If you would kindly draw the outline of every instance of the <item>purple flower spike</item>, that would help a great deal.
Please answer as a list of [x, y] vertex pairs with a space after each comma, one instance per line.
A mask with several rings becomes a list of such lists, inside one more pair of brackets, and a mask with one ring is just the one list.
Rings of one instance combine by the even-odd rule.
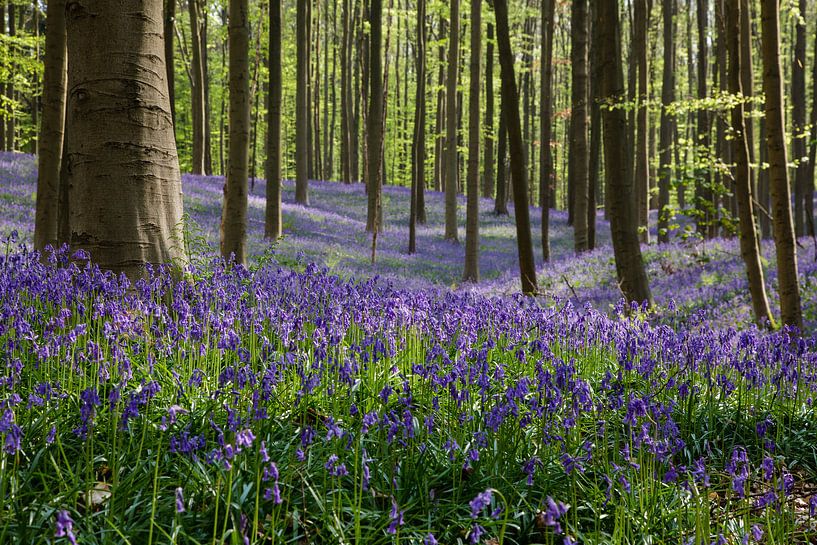
[[183, 493], [182, 487], [177, 487], [175, 491], [176, 512], [181, 513], [185, 512]]
[[471, 510], [471, 518], [476, 519], [486, 507], [490, 506], [492, 497], [492, 493], [490, 489], [480, 493], [472, 500], [469, 503]]
[[68, 511], [66, 510], [61, 510], [57, 512], [55, 537], [67, 537], [69, 541], [72, 545], [77, 545], [77, 541], [73, 531], [73, 521]]

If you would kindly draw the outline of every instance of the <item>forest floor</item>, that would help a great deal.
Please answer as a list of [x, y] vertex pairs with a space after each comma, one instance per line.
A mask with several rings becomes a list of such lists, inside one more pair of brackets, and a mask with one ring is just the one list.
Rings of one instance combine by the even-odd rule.
[[[371, 263], [371, 234], [365, 232], [366, 196], [363, 184], [310, 181], [308, 207], [295, 203], [293, 181], [283, 182], [284, 237], [272, 247], [263, 237], [266, 182], [258, 179], [252, 185], [249, 201], [248, 232], [251, 261], [271, 260], [284, 267], [303, 270], [310, 262], [344, 278], [363, 279], [376, 276], [401, 288], [465, 290], [485, 295], [507, 295], [518, 291], [518, 272], [513, 204], [508, 205], [510, 216], [495, 216], [493, 199], [480, 199], [480, 269], [482, 280], [479, 284], [463, 284], [465, 198], [458, 197], [459, 243], [444, 240], [444, 196], [441, 192], [425, 191], [428, 221], [417, 229], [417, 254], [408, 254], [409, 189], [386, 185], [383, 196], [385, 231], [379, 234], [376, 264]], [[654, 317], [658, 321], [708, 323], [715, 326], [746, 327], [752, 322], [746, 279], [737, 238], [706, 240], [685, 236], [678, 226], [670, 244], [643, 246], [650, 283], [659, 311]], [[596, 249], [579, 256], [573, 252], [573, 229], [568, 225], [566, 212], [553, 210], [550, 217], [551, 262], [542, 263], [540, 208], [530, 208], [540, 291], [549, 299], [579, 307], [590, 305], [602, 312], [611, 312], [622, 297], [617, 285], [608, 222], [598, 215]], [[16, 229], [27, 243], [32, 235], [36, 192], [36, 163], [31, 155], [0, 155], [0, 235], [4, 240], [9, 232]], [[197, 259], [208, 259], [217, 253], [224, 177], [183, 175], [183, 187], [188, 225]], [[801, 239], [799, 255], [806, 325], [813, 329], [817, 324], [817, 251], [811, 239]], [[762, 248], [768, 288], [773, 307], [777, 312], [776, 279], [773, 242], [765, 240]], [[660, 309], [674, 308], [667, 318]], [[675, 225], [684, 225], [683, 217]]]

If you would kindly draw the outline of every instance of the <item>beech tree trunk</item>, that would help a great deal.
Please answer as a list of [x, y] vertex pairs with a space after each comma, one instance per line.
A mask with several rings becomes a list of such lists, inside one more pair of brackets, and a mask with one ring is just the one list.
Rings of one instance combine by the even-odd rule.
[[202, 60], [200, 0], [188, 0], [191, 34], [191, 64], [190, 69], [192, 77], [191, 86], [192, 118], [192, 159], [191, 172], [197, 175], [204, 174], [205, 154], [205, 122], [204, 118], [205, 108], [204, 75]]
[[814, 193], [815, 171], [815, 161], [817, 161], [817, 33], [815, 33], [812, 79], [812, 107], [810, 119], [811, 131], [811, 143], [809, 147], [808, 175], [807, 180], [811, 181], [806, 185], [805, 204], [805, 216], [807, 225], [808, 235], [813, 236], [817, 235], [814, 223]]
[[221, 227], [221, 255], [226, 260], [232, 260], [240, 264], [246, 264], [246, 243], [248, 188], [248, 171], [250, 124], [249, 61], [249, 36], [250, 32], [248, 6], [248, 0], [230, 0], [228, 36], [229, 42], [229, 91], [230, 95], [229, 116], [229, 162], [224, 190], [224, 200]]
[[281, 160], [281, 110], [282, 88], [282, 62], [281, 39], [282, 22], [281, 17], [281, 0], [270, 0], [269, 11], [269, 87], [268, 92], [267, 115], [268, 128], [266, 142], [266, 181], [265, 237], [274, 241], [282, 235]]
[[500, 118], [498, 140], [496, 179], [494, 215], [508, 215], [507, 200], [507, 165], [506, 161], [507, 155], [507, 124], [505, 116], [505, 102], [500, 98]]
[[540, 103], [540, 168], [539, 172], [540, 182], [541, 230], [543, 257], [544, 262], [550, 261], [550, 240], [549, 233], [550, 209], [552, 205], [551, 198], [554, 182], [554, 171], [553, 156], [551, 147], [552, 133], [552, 106], [553, 45], [555, 9], [556, 0], [542, 0], [541, 9], [541, 49], [540, 76], [542, 91]]
[[[708, 235], [709, 225], [713, 220], [711, 211], [712, 207], [711, 174], [709, 167], [702, 163], [708, 160], [710, 155], [710, 127], [709, 112], [702, 107], [698, 110], [697, 123], [697, 139], [696, 144], [699, 167], [697, 168], [695, 190], [696, 225], [699, 235]], [[698, 74], [698, 100], [705, 100], [708, 95], [708, 86], [707, 82], [708, 72], [708, 0], [697, 0], [696, 10], [697, 14], [698, 38], [698, 60], [697, 64]]]
[[511, 176], [512, 180], [521, 286], [522, 293], [532, 295], [538, 291], [530, 225], [527, 186], [527, 171], [525, 167], [525, 154], [519, 115], [519, 100], [515, 77], [513, 52], [511, 48], [508, 15], [507, 0], [494, 0], [497, 32], [497, 41], [501, 71], [503, 108], [505, 120], [507, 124], [511, 161]]
[[309, 57], [308, 52], [309, 46], [307, 32], [307, 19], [308, 15], [307, 0], [297, 0], [297, 20], [296, 24], [297, 56], [296, 107], [296, 125], [295, 129], [296, 149], [295, 155], [296, 167], [296, 202], [303, 205], [309, 205], [308, 192], [308, 186], [309, 156], [308, 152], [309, 144], [308, 134], [310, 121], [308, 108], [309, 94], [308, 80], [309, 76]]
[[588, 172], [589, 162], [587, 133], [588, 123], [587, 106], [588, 86], [588, 8], [586, 0], [572, 0], [571, 9], [571, 132], [569, 156], [571, 173], [570, 178], [574, 190], [573, 206], [574, 247], [577, 252], [588, 251], [588, 216], [589, 182]]
[[50, 0], [47, 7], [46, 50], [44, 61], [44, 71], [42, 103], [43, 107], [39, 144], [36, 214], [34, 236], [34, 249], [41, 252], [49, 245], [56, 249], [60, 242], [58, 235], [58, 222], [60, 175], [65, 127], [65, 116], [67, 69], [66, 31], [65, 20], [65, 0]]
[[776, 252], [779, 291], [780, 295], [781, 318], [784, 325], [802, 327], [802, 315], [798, 276], [798, 267], [788, 179], [784, 121], [783, 88], [780, 63], [779, 8], [779, 0], [764, 0], [761, 4], [761, 12], [763, 71], [763, 87], [766, 98], [765, 109], [772, 216], [772, 223]]
[[804, 236], [807, 231], [805, 216], [805, 203], [807, 188], [810, 183], [813, 187], [814, 180], [808, 178], [807, 149], [808, 130], [806, 124], [806, 84], [805, 80], [806, 62], [806, 0], [799, 0], [798, 4], [800, 15], [795, 21], [795, 39], [793, 60], [791, 72], [792, 122], [792, 159], [796, 165], [794, 172], [794, 227], [796, 236]]
[[480, 68], [481, 58], [481, 0], [470, 0], [470, 53], [469, 120], [469, 132], [467, 178], [466, 240], [465, 247], [465, 261], [463, 281], [468, 282], [479, 282], [479, 215], [480, 137], [480, 102], [481, 72]]
[[494, 34], [494, 26], [490, 21], [487, 25], [487, 36], [485, 64], [486, 62], [485, 87], [486, 100], [485, 111], [484, 164], [483, 185], [482, 197], [489, 198], [493, 195], [494, 177], [494, 144], [495, 140], [494, 125]]
[[[6, 137], [7, 150], [12, 151], [16, 151], [16, 126], [15, 122], [16, 108], [16, 103], [15, 88], [13, 83], [10, 79], [6, 85], [6, 96], [11, 102], [6, 105], [7, 111], [5, 131], [6, 129]], [[10, 2], [7, 7], [8, 15], [8, 36], [12, 38], [16, 37], [16, 27], [17, 23], [16, 16], [16, 7], [14, 3]], [[17, 71], [12, 58], [11, 61], [10, 72], [13, 74]], [[15, 47], [12, 42], [11, 48]]]
[[352, 24], [353, 18], [351, 0], [343, 0], [343, 8], [342, 12], [343, 20], [343, 28], [341, 48], [341, 164], [341, 177], [343, 182], [347, 184], [352, 183], [352, 139], [351, 132], [353, 112], [352, 107], [352, 84], [351, 71], [352, 63], [351, 59], [352, 41]]
[[675, 100], [675, 73], [676, 67], [675, 56], [675, 26], [674, 19], [677, 9], [677, 0], [664, 0], [663, 7], [663, 35], [664, 58], [662, 92], [662, 107], [660, 125], [660, 152], [658, 215], [658, 243], [669, 243], [668, 227], [670, 212], [670, 186], [672, 178], [672, 150], [674, 131], [674, 120], [667, 110]]
[[[602, 113], [606, 185], [610, 208], [609, 213], [611, 233], [619, 284], [626, 301], [652, 304], [652, 299], [642, 258], [638, 236], [638, 219], [635, 213], [635, 197], [633, 193], [633, 178], [628, 170], [627, 145], [627, 122], [625, 112], [619, 108], [604, 108]], [[620, 32], [617, 0], [599, 0], [598, 11], [600, 62], [600, 89], [604, 102], [616, 104], [624, 100], [625, 96], [621, 63]]]
[[[8, 150], [6, 139], [6, 116], [4, 111], [0, 111], [0, 150], [4, 151]], [[6, 35], [6, 27], [5, 23], [6, 19], [6, 0], [0, 0], [0, 35]], [[0, 82], [0, 98], [6, 97], [7, 90], [7, 86], [4, 82]]]
[[66, 150], [66, 180], [70, 205], [69, 234], [72, 250], [86, 250], [93, 261], [103, 268], [135, 278], [144, 275], [146, 264], [177, 263], [185, 258], [182, 237], [182, 192], [166, 78], [162, 21], [162, 0], [144, 0], [137, 7], [123, 1], [79, 0], [68, 5], [66, 24], [69, 59]]
[[459, 0], [449, 0], [450, 4], [447, 77], [446, 82], [446, 128], [447, 134], [445, 148], [446, 164], [445, 189], [445, 238], [454, 241], [458, 241], [457, 215], [458, 163], [457, 137], [458, 119], [457, 97], [459, 42]]
[[418, 221], [418, 195], [425, 183], [425, 134], [426, 112], [426, 63], [425, 59], [426, 49], [426, 0], [417, 0], [417, 31], [415, 55], [416, 63], [417, 81], [415, 99], [414, 131], [411, 151], [412, 171], [410, 210], [409, 254], [416, 253], [416, 225]]
[[635, 55], [638, 72], [637, 81], [637, 98], [634, 185], [636, 193], [636, 204], [638, 217], [639, 235], [639, 240], [644, 243], [649, 243], [649, 182], [650, 178], [649, 163], [649, 120], [647, 104], [648, 94], [647, 28], [648, 24], [648, 0], [634, 0], [634, 33], [633, 54]]
[[[761, 261], [759, 241], [756, 229], [751, 190], [751, 176], [749, 150], [746, 134], [745, 114], [743, 102], [737, 101], [731, 109], [732, 139], [733, 157], [735, 161], [734, 178], [739, 217], [741, 255], [746, 268], [755, 319], [759, 325], [772, 325], [774, 321], [767, 297]], [[730, 59], [729, 70], [729, 92], [734, 95], [742, 96], [742, 67], [740, 3], [744, 0], [727, 0], [725, 12], [726, 16], [727, 44]]]
[[376, 235], [382, 224], [382, 217], [380, 195], [382, 188], [382, 164], [383, 154], [382, 150], [383, 134], [383, 73], [381, 49], [382, 45], [382, 0], [370, 0], [369, 17], [369, 107], [367, 118], [367, 143], [368, 201], [366, 230]]

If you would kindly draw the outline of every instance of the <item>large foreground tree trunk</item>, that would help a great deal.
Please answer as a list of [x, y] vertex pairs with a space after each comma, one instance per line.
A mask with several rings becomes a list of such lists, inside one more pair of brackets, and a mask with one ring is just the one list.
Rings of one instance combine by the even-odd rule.
[[780, 63], [779, 8], [779, 0], [764, 0], [761, 5], [762, 44], [763, 62], [763, 88], [766, 96], [765, 111], [767, 138], [773, 233], [776, 251], [782, 322], [786, 325], [802, 327], [802, 314], [799, 290], [797, 257], [792, 216], [788, 178], [784, 121], [783, 88]]
[[481, 0], [471, 0], [470, 35], [470, 68], [469, 107], [469, 128], [468, 159], [465, 261], [463, 281], [479, 282], [479, 179], [480, 159], [479, 155], [480, 147], [480, 80], [481, 72], [480, 68], [481, 56], [480, 46], [481, 24]]
[[670, 184], [673, 177], [672, 166], [672, 148], [674, 132], [674, 119], [667, 110], [675, 100], [675, 26], [674, 21], [677, 5], [677, 0], [664, 0], [663, 10], [664, 56], [662, 91], [662, 107], [660, 125], [660, 152], [658, 218], [657, 236], [659, 243], [667, 243], [669, 239], [669, 230], [668, 226], [670, 211]]
[[66, 32], [65, 23], [65, 0], [50, 0], [47, 7], [46, 48], [44, 66], [42, 123], [39, 141], [37, 196], [34, 238], [34, 249], [41, 252], [48, 244], [56, 248], [59, 243], [58, 234], [58, 206], [60, 183], [60, 174], [65, 126], [65, 115], [67, 68]]
[[381, 49], [382, 45], [382, 0], [371, 0], [369, 10], [369, 25], [370, 29], [369, 42], [369, 108], [367, 118], [367, 170], [369, 178], [366, 182], [368, 187], [368, 201], [366, 230], [376, 234], [380, 227], [382, 220], [380, 194], [382, 190], [383, 128], [383, 74]]
[[[609, 198], [611, 232], [619, 284], [625, 298], [631, 302], [653, 302], [642, 258], [638, 236], [638, 219], [635, 213], [635, 200], [632, 177], [628, 171], [627, 146], [627, 123], [624, 111], [620, 108], [607, 108], [602, 111], [606, 185]], [[598, 8], [599, 40], [598, 46], [602, 52], [600, 62], [601, 94], [605, 103], [617, 104], [625, 98], [621, 64], [618, 7], [617, 0], [600, 0]]]
[[511, 48], [508, 15], [507, 0], [494, 0], [494, 6], [496, 19], [498, 51], [501, 69], [503, 113], [507, 127], [511, 161], [511, 180], [512, 178], [521, 285], [522, 293], [533, 294], [538, 291], [530, 225], [527, 185], [527, 171], [525, 165], [525, 151], [519, 115], [519, 99], [515, 77], [513, 52]]
[[582, 252], [588, 250], [589, 155], [587, 134], [588, 124], [587, 100], [588, 94], [588, 8], [586, 0], [573, 0], [571, 6], [571, 119], [570, 128], [571, 132], [569, 156], [570, 179], [573, 185], [573, 211], [574, 245], [576, 252]]
[[70, 216], [69, 225], [71, 248], [89, 251], [92, 260], [103, 268], [125, 273], [132, 278], [144, 275], [146, 265], [174, 262], [184, 258], [182, 235], [182, 192], [166, 79], [162, 22], [162, 0], [144, 0], [137, 6], [122, 1], [85, 0], [70, 3], [67, 13], [67, 39], [70, 70], [68, 84], [66, 155], [66, 181], [69, 185]]
[[[738, 101], [732, 108], [731, 121], [733, 132], [732, 146], [735, 163], [734, 175], [735, 179], [735, 192], [737, 200], [740, 226], [740, 242], [741, 254], [746, 268], [755, 319], [759, 325], [774, 324], [766, 292], [752, 200], [750, 163], [748, 143], [746, 137], [746, 127], [743, 102]], [[742, 57], [740, 38], [741, 24], [740, 20], [741, 0], [727, 0], [726, 5], [727, 46], [730, 58], [729, 71], [729, 92], [734, 95], [742, 96]]]
[[281, 43], [281, 4], [282, 0], [270, 0], [269, 13], [269, 73], [268, 108], [267, 116], [268, 126], [266, 145], [267, 160], [266, 167], [266, 177], [267, 181], [266, 194], [265, 237], [274, 240], [282, 236], [281, 161], [281, 112], [282, 82]]

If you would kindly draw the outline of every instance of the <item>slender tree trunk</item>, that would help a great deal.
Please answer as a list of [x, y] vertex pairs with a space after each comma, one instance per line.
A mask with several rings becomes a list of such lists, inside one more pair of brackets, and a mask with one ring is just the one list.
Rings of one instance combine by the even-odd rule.
[[[11, 101], [7, 106], [8, 110], [6, 120], [6, 141], [8, 151], [17, 151], [16, 142], [16, 91], [11, 78], [6, 85], [6, 97]], [[16, 14], [16, 6], [13, 2], [9, 2], [7, 9], [8, 13], [8, 34], [10, 38], [15, 38], [17, 34], [16, 28], [17, 24]], [[15, 73], [17, 69], [14, 65], [14, 60], [12, 56], [10, 70], [11, 74]], [[12, 43], [11, 48], [15, 50], [16, 46]]]
[[672, 176], [672, 152], [674, 129], [674, 120], [668, 109], [675, 100], [675, 40], [676, 36], [674, 19], [677, 9], [677, 0], [664, 0], [663, 9], [664, 64], [663, 69], [662, 96], [662, 106], [660, 128], [660, 157], [658, 219], [658, 243], [669, 243], [670, 187]]
[[553, 157], [551, 145], [552, 135], [552, 106], [553, 47], [555, 8], [556, 0], [542, 0], [541, 9], [541, 49], [540, 76], [542, 91], [542, 95], [540, 103], [540, 173], [541, 236], [542, 240], [543, 258], [545, 262], [550, 261], [550, 240], [549, 233], [550, 209], [552, 205], [551, 194], [555, 179]]
[[308, 150], [309, 146], [308, 129], [310, 124], [308, 103], [309, 99], [309, 89], [308, 85], [309, 69], [307, 23], [308, 12], [307, 5], [308, 0], [298, 0], [297, 5], [297, 72], [296, 95], [296, 202], [305, 205], [309, 205], [308, 192], [308, 179], [309, 159]]
[[638, 216], [639, 240], [644, 243], [649, 243], [649, 182], [650, 178], [649, 165], [649, 119], [647, 103], [648, 99], [648, 71], [647, 52], [648, 0], [634, 0], [634, 35], [633, 52], [635, 56], [638, 70], [637, 85], [638, 89], [637, 94], [635, 158], [634, 183], [636, 194], [636, 203]]
[[204, 174], [208, 176], [213, 175], [213, 165], [211, 149], [211, 127], [210, 79], [207, 44], [208, 22], [208, 6], [206, 3], [202, 5], [202, 24], [201, 39], [202, 43], [201, 48], [202, 54], [201, 58], [202, 66], [204, 101]]
[[266, 167], [266, 177], [267, 181], [266, 190], [265, 237], [272, 240], [279, 238], [282, 234], [281, 161], [281, 110], [282, 88], [281, 29], [282, 31], [281, 8], [282, 0], [270, 0], [269, 13], [269, 82], [267, 112], [267, 119], [268, 127], [266, 145], [267, 162]]
[[[710, 153], [710, 126], [709, 113], [704, 107], [698, 110], [697, 125], [697, 139], [698, 161], [699, 165], [696, 170], [695, 201], [697, 230], [700, 235], [706, 235], [710, 224], [713, 220], [711, 212], [712, 205], [711, 176], [710, 168], [703, 163], [709, 159]], [[707, 82], [708, 70], [708, 0], [697, 0], [698, 52], [698, 99], [704, 101], [708, 95], [708, 86]]]
[[805, 219], [805, 203], [807, 188], [810, 183], [813, 187], [814, 181], [808, 178], [808, 167], [806, 160], [808, 152], [807, 148], [808, 130], [806, 124], [806, 84], [805, 80], [806, 62], [806, 0], [798, 0], [800, 17], [795, 20], [795, 40], [793, 61], [791, 71], [792, 85], [791, 89], [792, 103], [792, 159], [797, 165], [794, 172], [794, 224], [796, 236], [804, 236], [808, 230]]
[[[6, 151], [9, 149], [6, 141], [6, 115], [4, 109], [0, 109], [0, 151]], [[6, 0], [0, 0], [0, 35], [6, 35]], [[8, 87], [4, 82], [0, 82], [0, 99], [7, 97], [7, 93]]]
[[[165, 0], [164, 9], [164, 29], [165, 51], [167, 79], [169, 91], [169, 96], [172, 118], [175, 126], [176, 122], [175, 99], [175, 68], [174, 37], [174, 29], [176, 13], [176, 6], [177, 0]], [[49, 24], [52, 19], [48, 18]]]
[[[709, 238], [715, 238], [720, 232], [725, 238], [733, 235], [727, 221], [721, 221], [722, 216], [728, 217], [731, 212], [730, 200], [726, 190], [733, 175], [731, 166], [721, 169], [715, 169], [714, 176], [716, 189], [712, 194], [712, 207], [713, 221], [710, 225]], [[724, 94], [728, 92], [728, 78], [725, 12], [725, 0], [716, 0], [715, 5], [715, 22], [717, 37], [715, 42], [716, 62], [713, 68], [713, 77], [719, 90]], [[725, 116], [716, 116], [716, 140], [715, 147], [716, 155], [724, 165], [732, 165], [732, 146], [727, 142], [728, 122]], [[719, 201], [723, 202], [719, 206]]]
[[469, 132], [467, 178], [466, 242], [465, 247], [465, 261], [463, 281], [468, 282], [479, 282], [479, 208], [480, 140], [481, 136], [480, 132], [481, 40], [482, 27], [481, 22], [481, 0], [470, 0], [470, 53], [469, 120]]
[[507, 126], [511, 160], [511, 177], [514, 187], [513, 192], [521, 285], [521, 291], [525, 294], [534, 294], [538, 291], [529, 216], [529, 206], [527, 200], [527, 173], [524, 160], [524, 146], [519, 115], [519, 100], [514, 71], [514, 56], [511, 48], [508, 15], [507, 0], [494, 0], [497, 32], [497, 40], [501, 70], [503, 110]]
[[230, 96], [229, 119], [229, 163], [224, 192], [224, 201], [221, 225], [221, 255], [226, 260], [232, 260], [240, 264], [246, 264], [246, 243], [248, 188], [248, 159], [250, 126], [249, 59], [249, 38], [250, 32], [248, 6], [248, 0], [229, 0], [229, 88]]
[[494, 215], [508, 215], [507, 200], [507, 188], [508, 184], [506, 175], [507, 171], [506, 157], [507, 155], [507, 126], [504, 102], [500, 99], [500, 118], [498, 140], [498, 147], [496, 177], [495, 202]]
[[445, 216], [445, 239], [458, 241], [457, 210], [458, 166], [457, 133], [458, 124], [457, 115], [458, 111], [457, 104], [458, 67], [459, 49], [459, 0], [450, 0], [448, 65], [447, 69], [446, 92], [446, 129], [447, 133], [446, 140]]
[[573, 185], [574, 197], [573, 211], [574, 247], [577, 252], [588, 251], [588, 227], [587, 223], [589, 191], [588, 165], [589, 160], [587, 136], [588, 58], [588, 8], [586, 0], [572, 0], [571, 7], [571, 111], [570, 166], [571, 172], [570, 179]]
[[417, 33], [415, 54], [416, 60], [417, 82], [415, 100], [414, 132], [411, 155], [412, 161], [412, 183], [411, 188], [410, 213], [409, 254], [416, 253], [416, 226], [418, 218], [418, 193], [424, 185], [425, 165], [425, 133], [426, 111], [426, 62], [425, 58], [426, 50], [426, 0], [417, 0]]
[[200, 0], [188, 0], [191, 34], [191, 72], [192, 76], [191, 87], [192, 117], [192, 162], [191, 169], [193, 174], [199, 175], [204, 173], [204, 155], [205, 133], [204, 118], [205, 100], [203, 83], [204, 79], [202, 59], [200, 10]]
[[494, 128], [494, 78], [493, 74], [494, 56], [494, 26], [490, 21], [487, 25], [485, 90], [486, 97], [485, 118], [484, 163], [483, 186], [482, 197], [489, 198], [493, 195], [494, 175], [494, 143], [495, 139]]
[[810, 119], [811, 131], [811, 143], [809, 147], [809, 153], [808, 172], [805, 197], [805, 214], [808, 232], [807, 234], [813, 237], [816, 235], [814, 221], [814, 194], [815, 172], [815, 161], [817, 161], [817, 33], [815, 33], [812, 79], [812, 107]]
[[66, 24], [70, 71], [68, 75], [67, 132], [65, 144], [70, 207], [69, 227], [71, 248], [89, 251], [91, 259], [103, 268], [125, 273], [132, 278], [144, 276], [146, 264], [177, 263], [185, 258], [182, 242], [182, 191], [166, 78], [162, 21], [162, 0], [146, 0], [126, 11], [117, 3], [89, 0], [72, 4], [67, 12]]
[[[741, 0], [740, 18], [741, 62], [741, 80], [742, 92], [745, 97], [749, 98], [754, 96], [753, 80], [754, 76], [754, 67], [752, 57], [752, 37], [753, 29], [751, 0]], [[755, 170], [756, 161], [754, 133], [754, 120], [752, 113], [754, 109], [752, 101], [746, 101], [744, 105], [745, 135], [749, 152], [750, 174], [750, 189], [756, 216], [759, 216], [756, 203], [758, 195]]]
[[798, 268], [788, 178], [784, 122], [783, 89], [780, 63], [779, 0], [764, 0], [761, 4], [762, 45], [763, 59], [763, 87], [766, 98], [765, 107], [769, 169], [773, 232], [775, 242], [782, 323], [789, 326], [802, 327], [802, 314], [798, 280]]
[[[740, 242], [741, 254], [746, 268], [753, 308], [756, 322], [761, 325], [774, 323], [766, 292], [760, 254], [759, 242], [756, 230], [751, 191], [751, 172], [749, 162], [749, 150], [746, 134], [743, 102], [737, 101], [731, 111], [733, 157], [735, 161], [735, 192], [738, 203], [740, 230]], [[729, 71], [729, 90], [732, 94], [742, 96], [742, 88], [741, 30], [740, 13], [742, 0], [726, 0], [726, 11], [727, 40], [730, 60]]]
[[372, 233], [376, 237], [381, 225], [382, 215], [380, 208], [380, 194], [382, 186], [382, 174], [383, 113], [383, 71], [381, 54], [382, 42], [382, 0], [370, 0], [369, 15], [369, 90], [369, 111], [367, 117], [367, 136], [368, 188], [367, 231]]
[[65, 126], [65, 117], [67, 66], [65, 14], [65, 0], [50, 0], [47, 7], [46, 52], [44, 63], [43, 98], [43, 109], [38, 158], [38, 174], [34, 248], [41, 252], [49, 245], [56, 249], [59, 244], [58, 233], [58, 218], [60, 183], [60, 174]]
[[[639, 245], [637, 217], [634, 210], [633, 179], [628, 169], [627, 146], [622, 144], [627, 142], [627, 121], [624, 111], [619, 108], [606, 108], [602, 111], [606, 184], [610, 207], [609, 213], [618, 280], [623, 294], [628, 301], [651, 304], [652, 299]], [[602, 52], [600, 62], [600, 77], [601, 94], [606, 102], [618, 103], [624, 99], [624, 90], [620, 46], [620, 30], [617, 0], [598, 0], [598, 22], [600, 29], [598, 46]]]
[[351, 130], [353, 113], [352, 108], [351, 62], [353, 9], [351, 0], [343, 0], [343, 31], [341, 49], [341, 159], [342, 179], [344, 183], [348, 184], [352, 183], [352, 143]]
[[[435, 191], [442, 191], [445, 179], [445, 139], [444, 135], [446, 114], [445, 116], [446, 95], [445, 86], [445, 49], [442, 41], [438, 47], [438, 85], [435, 130], [435, 153], [434, 176], [434, 187]], [[440, 24], [439, 41], [444, 38], [445, 21], [441, 19]]]
[[598, 4], [590, 1], [590, 19], [591, 23], [590, 40], [590, 65], [589, 72], [590, 76], [589, 92], [590, 100], [589, 104], [590, 112], [590, 135], [588, 173], [588, 202], [587, 213], [588, 251], [596, 248], [597, 201], [599, 190], [599, 177], [601, 154], [601, 111], [599, 89], [599, 49], [596, 45], [599, 41], [598, 14]]

